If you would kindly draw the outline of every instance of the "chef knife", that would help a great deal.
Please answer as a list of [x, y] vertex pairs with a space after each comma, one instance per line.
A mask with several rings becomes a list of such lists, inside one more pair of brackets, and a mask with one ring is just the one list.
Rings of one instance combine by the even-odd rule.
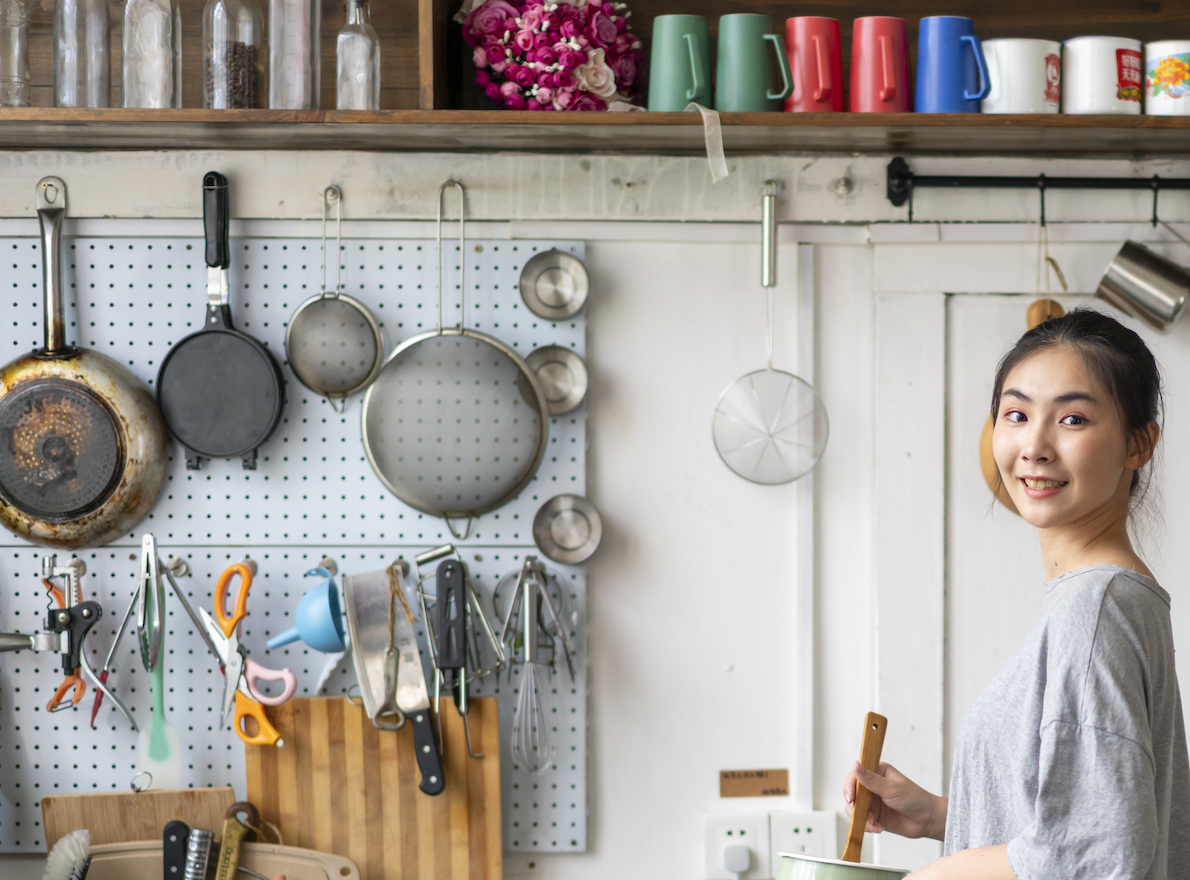
[[429, 696], [414, 629], [403, 614], [395, 614], [394, 619], [394, 644], [399, 656], [396, 693], [396, 701], [398, 706], [412, 722], [416, 756], [422, 779], [419, 787], [426, 795], [438, 795], [445, 789], [445, 783], [440, 757], [431, 719]]
[[179, 820], [173, 820], [165, 825], [163, 833], [163, 874], [164, 880], [182, 880], [185, 866], [189, 828], [187, 824]]

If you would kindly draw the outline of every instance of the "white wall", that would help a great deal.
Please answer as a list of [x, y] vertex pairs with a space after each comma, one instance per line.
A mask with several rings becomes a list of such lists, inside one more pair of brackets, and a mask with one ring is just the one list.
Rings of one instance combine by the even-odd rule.
[[[737, 375], [761, 365], [762, 296], [757, 288], [759, 184], [770, 175], [786, 181], [783, 236], [777, 364], [794, 366], [796, 241], [814, 242], [815, 383], [831, 415], [831, 442], [815, 477], [815, 694], [813, 807], [842, 811], [841, 778], [857, 754], [862, 713], [907, 692], [896, 652], [882, 651], [885, 666], [876, 674], [879, 591], [891, 586], [912, 604], [912, 572], [878, 569], [877, 487], [900, 473], [879, 452], [877, 350], [883, 362], [895, 340], [878, 338], [877, 295], [1032, 290], [1035, 195], [1016, 192], [921, 193], [913, 226], [883, 199], [886, 158], [762, 157], [732, 160], [733, 177], [712, 187], [702, 160], [671, 158], [219, 153], [99, 154], [1, 153], [0, 223], [34, 232], [31, 201], [35, 179], [51, 171], [67, 178], [75, 216], [153, 217], [144, 229], [198, 228], [197, 176], [213, 166], [244, 182], [232, 204], [236, 216], [295, 220], [316, 216], [320, 188], [333, 181], [344, 187], [351, 234], [366, 235], [379, 222], [402, 224], [403, 234], [425, 234], [437, 183], [449, 173], [465, 179], [485, 235], [556, 235], [587, 239], [594, 290], [590, 303], [589, 365], [592, 372], [589, 491], [607, 519], [607, 542], [591, 565], [591, 851], [585, 855], [508, 859], [509, 876], [695, 878], [701, 876], [701, 817], [731, 806], [716, 798], [718, 769], [796, 766], [796, 487], [765, 489], [738, 480], [717, 459], [709, 436], [717, 396]], [[1149, 204], [1143, 195], [1060, 193], [1048, 202], [1056, 254], [1078, 290], [1088, 291], [1121, 237], [1142, 232]], [[925, 173], [1188, 174], [1188, 163], [1051, 160], [921, 159], [913, 164]], [[890, 715], [892, 727], [954, 723], [991, 668], [953, 650], [920, 686], [938, 695], [935, 719]], [[918, 634], [923, 652], [946, 643], [1002, 653], [1020, 625], [1008, 612], [982, 620], [965, 610]], [[1178, 193], [1162, 197], [1163, 216], [1190, 220], [1190, 201]], [[941, 777], [945, 749], [910, 759]], [[854, 181], [850, 195], [837, 196], [829, 182], [846, 175]], [[17, 878], [17, 862], [0, 857], [0, 875]], [[900, 513], [909, 523], [923, 512], [910, 504]], [[1180, 355], [1187, 338], [1181, 332], [1169, 342]]]

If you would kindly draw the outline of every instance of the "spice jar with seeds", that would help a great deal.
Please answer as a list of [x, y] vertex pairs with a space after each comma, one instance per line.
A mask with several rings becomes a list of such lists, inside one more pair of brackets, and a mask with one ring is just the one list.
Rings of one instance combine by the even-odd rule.
[[204, 57], [203, 75], [204, 89], [204, 107], [211, 109], [247, 109], [264, 107], [267, 94], [265, 75], [264, 24], [261, 8], [257, 0], [207, 0], [203, 21]]

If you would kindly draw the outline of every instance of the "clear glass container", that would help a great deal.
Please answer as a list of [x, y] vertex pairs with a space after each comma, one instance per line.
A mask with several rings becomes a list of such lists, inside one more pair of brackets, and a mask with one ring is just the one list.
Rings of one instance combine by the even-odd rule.
[[21, 107], [30, 106], [30, 81], [28, 32], [29, 8], [27, 0], [0, 0], [0, 106]]
[[263, 16], [257, 0], [207, 0], [203, 18], [204, 62], [204, 107], [214, 109], [264, 108], [266, 95]]
[[349, 0], [346, 24], [338, 34], [337, 45], [337, 108], [351, 110], [380, 110], [380, 51], [378, 35], [371, 25], [367, 0]]
[[269, 98], [268, 105], [270, 109], [315, 109], [320, 107], [320, 66], [321, 0], [269, 0]]
[[54, 107], [110, 107], [110, 20], [107, 0], [57, 0], [54, 11], [53, 25]]
[[123, 17], [122, 52], [122, 103], [125, 108], [176, 108], [181, 106], [181, 18], [177, 0], [126, 0]]

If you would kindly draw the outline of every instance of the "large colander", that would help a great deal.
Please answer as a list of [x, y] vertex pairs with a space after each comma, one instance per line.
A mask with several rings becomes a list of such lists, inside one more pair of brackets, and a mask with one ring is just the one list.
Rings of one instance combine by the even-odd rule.
[[[461, 184], [451, 179], [440, 187], [437, 226], [439, 328], [407, 339], [393, 350], [363, 398], [362, 437], [368, 461], [387, 488], [412, 508], [445, 518], [454, 535], [451, 519], [468, 519], [467, 532], [454, 536], [462, 541], [470, 531], [470, 519], [508, 503], [531, 481], [541, 463], [548, 441], [548, 403], [537, 375], [511, 347], [488, 334], [463, 326], [465, 292], [465, 191]], [[458, 188], [460, 200], [459, 276], [460, 324], [454, 327], [443, 327], [442, 230], [445, 194], [448, 187]]]
[[762, 283], [767, 295], [767, 368], [745, 374], [724, 392], [713, 416], [713, 438], [717, 451], [726, 465], [739, 476], [756, 483], [767, 485], [784, 484], [798, 479], [814, 468], [825, 449], [829, 428], [826, 410], [813, 388], [799, 376], [772, 368], [773, 289], [776, 284], [776, 182], [767, 180], [763, 194], [762, 231]]
[[[342, 252], [342, 194], [337, 186], [330, 186], [324, 192], [322, 236], [322, 292], [305, 300], [291, 317], [286, 334], [285, 344], [288, 362], [296, 377], [309, 389], [326, 398], [332, 407], [340, 412], [345, 408], [347, 397], [363, 389], [377, 376], [383, 363], [384, 344], [382, 331], [374, 315], [362, 302], [342, 292], [341, 268]], [[327, 224], [329, 209], [333, 205], [336, 210], [335, 286], [333, 290], [327, 286], [327, 263], [328, 259]]]

